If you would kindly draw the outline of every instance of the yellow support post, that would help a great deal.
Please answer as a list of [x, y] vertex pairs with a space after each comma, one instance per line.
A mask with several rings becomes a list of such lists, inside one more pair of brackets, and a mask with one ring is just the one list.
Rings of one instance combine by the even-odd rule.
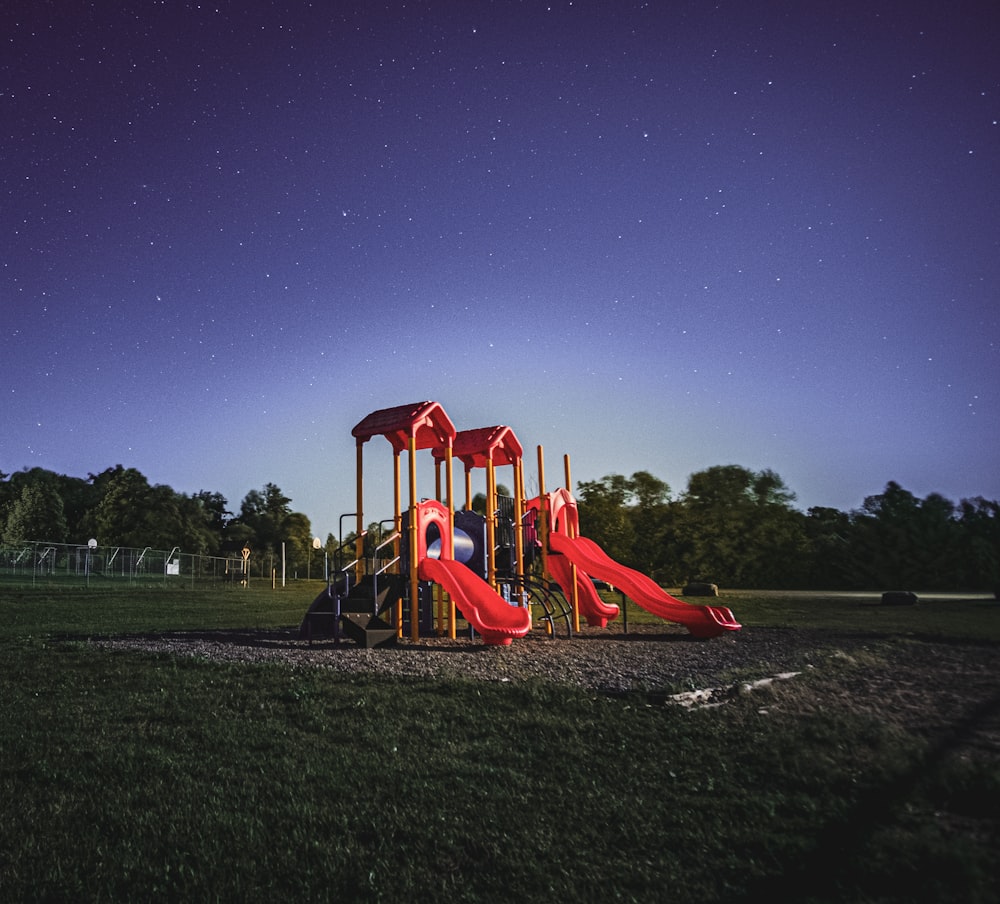
[[487, 461], [486, 473], [487, 483], [486, 495], [487, 499], [486, 525], [487, 529], [487, 581], [494, 590], [496, 590], [496, 571], [495, 554], [496, 532], [496, 516], [497, 498], [496, 491], [495, 470], [492, 458]]
[[408, 442], [410, 491], [409, 496], [410, 501], [409, 540], [409, 560], [410, 574], [409, 578], [410, 592], [411, 640], [415, 641], [419, 640], [419, 602], [418, 598], [419, 586], [417, 554], [418, 553], [417, 514], [416, 472], [416, 440], [415, 435], [411, 435]]
[[[541, 555], [542, 577], [547, 582], [551, 577], [548, 570], [547, 557], [548, 536], [547, 525], [547, 500], [545, 490], [544, 457], [542, 445], [538, 445], [537, 454], [539, 489], [539, 506], [536, 521], [536, 532], [540, 546]], [[550, 619], [546, 623], [548, 633], [553, 634], [553, 625]]]
[[536, 531], [540, 542], [542, 569], [545, 578], [549, 577], [547, 562], [548, 530], [547, 531], [548, 514], [547, 510], [548, 506], [545, 490], [545, 479], [543, 446], [537, 445], [537, 452], [539, 491], [539, 506], [536, 527]]
[[[453, 453], [452, 446], [448, 445], [445, 451], [447, 498], [448, 496], [448, 527], [452, 540], [452, 549], [454, 552], [454, 530], [455, 518], [453, 464]], [[457, 634], [456, 625], [456, 608], [454, 600], [448, 593], [448, 613], [449, 629], [448, 634], [450, 639], [455, 639]]]
[[[394, 533], [397, 535], [393, 546], [394, 557], [397, 561], [393, 568], [395, 574], [400, 575], [400, 570], [402, 515], [402, 496], [401, 457], [400, 452], [394, 449], [393, 454], [394, 478]], [[393, 609], [393, 616], [397, 638], [401, 638], [403, 627], [403, 606], [401, 597], [397, 599]]]
[[[577, 568], [574, 563], [571, 567], [572, 586], [571, 599], [573, 618], [573, 629], [576, 634], [580, 631], [579, 591], [577, 581]], [[564, 465], [565, 485], [568, 492], [572, 493], [572, 489], [570, 465], [570, 455], [564, 454]], [[566, 528], [568, 536], [573, 536], [573, 531], [572, 527], [568, 522]]]
[[[394, 449], [393, 453], [394, 475], [394, 503], [393, 526], [394, 533], [397, 535], [393, 545], [394, 557], [398, 560], [400, 554], [400, 536], [402, 525], [401, 478], [401, 464], [400, 453]], [[393, 570], [398, 574], [399, 570], [398, 561]]]
[[514, 464], [514, 484], [515, 502], [514, 521], [515, 549], [515, 574], [522, 607], [527, 607], [527, 596], [524, 583], [524, 554], [523, 529], [524, 506], [523, 483], [523, 469], [521, 460], [519, 457]]
[[[444, 594], [443, 589], [440, 584], [434, 584], [434, 616], [435, 632], [438, 636], [442, 636], [444, 632]], [[437, 501], [442, 502], [441, 463], [439, 460], [435, 460], [434, 466], [435, 482], [435, 497]], [[443, 538], [442, 540], [442, 555], [443, 553]]]

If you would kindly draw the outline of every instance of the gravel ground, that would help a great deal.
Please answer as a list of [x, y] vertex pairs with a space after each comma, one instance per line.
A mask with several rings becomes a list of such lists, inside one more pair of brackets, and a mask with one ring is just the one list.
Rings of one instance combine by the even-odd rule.
[[[337, 671], [387, 674], [410, 677], [459, 677], [498, 682], [540, 679], [612, 693], [638, 689], [649, 691], [681, 685], [690, 688], [706, 686], [730, 670], [750, 670], [768, 674], [800, 669], [808, 664], [810, 650], [827, 648], [832, 640], [813, 632], [793, 632], [768, 629], [747, 629], [706, 641], [694, 639], [683, 628], [663, 627], [631, 629], [627, 635], [613, 629], [584, 629], [572, 639], [548, 637], [540, 630], [507, 646], [487, 646], [477, 639], [422, 638], [418, 641], [402, 640], [393, 648], [363, 649], [349, 641], [309, 643], [298, 638], [298, 630], [182, 632], [145, 637], [125, 637], [99, 641], [104, 648], [142, 650], [234, 662], [282, 662], [295, 667], [318, 667]], [[855, 646], [862, 641], [840, 637], [834, 644]]]
[[[1000, 647], [983, 643], [881, 642], [869, 635], [811, 629], [747, 628], [708, 640], [695, 640], [680, 626], [666, 625], [633, 627], [626, 635], [616, 626], [607, 629], [585, 628], [574, 637], [549, 638], [539, 629], [507, 646], [487, 646], [477, 639], [423, 638], [415, 642], [403, 640], [395, 648], [363, 649], [349, 641], [309, 643], [299, 639], [297, 630], [176, 632], [152, 636], [122, 637], [97, 641], [102, 648], [136, 650], [230, 662], [282, 663], [291, 667], [421, 678], [462, 678], [495, 682], [513, 682], [540, 679], [611, 694], [640, 691], [656, 702], [714, 706], [740, 693], [768, 687], [777, 677], [790, 679], [804, 672], [833, 678], [820, 684], [819, 696], [783, 699], [782, 707], [816, 711], [836, 706], [869, 711], [908, 730], [934, 735], [953, 732], [958, 724], [972, 720], [970, 742], [990, 754], [1000, 754]], [[835, 658], [858, 667], [830, 669]]]

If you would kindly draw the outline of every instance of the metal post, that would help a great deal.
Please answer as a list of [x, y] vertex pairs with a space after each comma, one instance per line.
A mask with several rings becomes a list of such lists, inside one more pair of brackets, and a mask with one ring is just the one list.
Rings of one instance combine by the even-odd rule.
[[[573, 626], [574, 632], [578, 633], [580, 629], [580, 621], [578, 575], [578, 570], [575, 564], [571, 564], [572, 587], [571, 602], [573, 617]], [[570, 461], [570, 455], [564, 454], [564, 463], [565, 484], [567, 492], [572, 493]], [[572, 527], [567, 517], [565, 528], [567, 536], [575, 536]]]
[[[446, 482], [448, 505], [448, 528], [451, 538], [452, 554], [454, 558], [454, 519], [455, 515], [453, 465], [453, 448], [450, 440], [445, 450]], [[452, 595], [447, 594], [448, 607], [449, 639], [456, 639], [456, 606]]]
[[524, 570], [524, 538], [523, 531], [524, 509], [523, 474], [523, 467], [521, 457], [514, 462], [514, 481], [515, 501], [514, 524], [515, 548], [515, 571], [517, 584], [520, 595], [520, 604], [524, 609], [528, 607], [526, 586]]
[[487, 581], [493, 589], [497, 590], [496, 579], [495, 544], [496, 542], [497, 506], [498, 501], [496, 492], [495, 469], [491, 454], [486, 466], [487, 487], [486, 491], [487, 499], [486, 509], [487, 553]]
[[536, 523], [536, 530], [540, 542], [542, 570], [545, 577], [549, 577], [547, 562], [548, 530], [548, 503], [545, 492], [544, 454], [542, 445], [537, 445], [537, 452], [539, 489], [539, 505]]
[[409, 559], [410, 614], [411, 620], [411, 639], [415, 641], [419, 640], [419, 602], [418, 598], [419, 584], [417, 554], [418, 556], [416, 469], [416, 438], [414, 433], [409, 438], [409, 478], [410, 482]]
[[364, 544], [363, 501], [363, 441], [358, 437], [356, 448], [356, 526], [355, 557], [356, 561], [355, 572], [355, 584], [360, 583], [363, 572]]

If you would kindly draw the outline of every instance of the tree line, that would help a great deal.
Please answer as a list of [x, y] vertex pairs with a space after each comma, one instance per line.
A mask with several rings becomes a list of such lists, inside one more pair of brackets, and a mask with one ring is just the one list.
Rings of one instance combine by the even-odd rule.
[[[273, 482], [248, 492], [235, 513], [222, 493], [203, 490], [193, 494], [180, 493], [165, 485], [152, 485], [139, 470], [117, 465], [98, 474], [91, 474], [85, 479], [63, 475], [37, 467], [8, 475], [0, 473], [0, 540], [7, 546], [30, 540], [84, 542], [95, 537], [101, 546], [168, 549], [178, 546], [185, 552], [205, 556], [228, 555], [248, 546], [255, 555], [279, 555], [284, 543], [288, 570], [305, 575], [312, 555], [313, 539], [309, 517], [290, 509], [291, 500]], [[328, 537], [325, 546], [332, 547], [335, 539]]]
[[665, 586], [681, 586], [689, 581], [707, 581], [730, 587], [768, 589], [911, 589], [997, 592], [1000, 588], [1000, 503], [980, 497], [953, 502], [935, 493], [921, 499], [891, 480], [882, 493], [866, 497], [860, 509], [845, 513], [829, 507], [813, 507], [804, 513], [793, 506], [795, 496], [776, 473], [730, 465], [713, 467], [691, 474], [685, 491], [673, 499], [669, 486], [644, 470], [627, 477], [615, 474], [577, 485], [581, 530], [614, 558], [651, 576]]
[[[936, 493], [920, 499], [893, 481], [850, 513], [819, 506], [803, 512], [794, 507], [795, 495], [775, 472], [726, 464], [691, 474], [685, 490], [674, 498], [668, 484], [643, 470], [626, 477], [616, 474], [577, 484], [581, 531], [617, 560], [650, 575], [665, 586], [680, 586], [696, 579], [729, 587], [772, 589], [900, 589], [997, 591], [1000, 586], [1000, 503], [979, 497], [955, 503]], [[304, 575], [315, 552], [309, 517], [291, 509], [291, 500], [273, 482], [248, 492], [235, 512], [222, 494], [203, 490], [189, 495], [150, 482], [137, 469], [117, 466], [82, 479], [38, 468], [0, 475], [0, 539], [6, 546], [29, 540], [85, 542], [93, 536], [103, 546], [174, 548], [198, 555], [227, 555], [248, 546], [257, 555], [279, 555], [283, 543], [289, 572]], [[322, 546], [332, 553], [338, 540], [329, 534]]]

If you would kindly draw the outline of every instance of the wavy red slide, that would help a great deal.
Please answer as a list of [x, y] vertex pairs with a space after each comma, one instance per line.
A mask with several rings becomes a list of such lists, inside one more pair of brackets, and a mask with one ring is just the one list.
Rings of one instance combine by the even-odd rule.
[[463, 616], [483, 638], [484, 645], [509, 645], [514, 637], [524, 637], [531, 629], [531, 615], [528, 609], [509, 604], [493, 588], [460, 562], [446, 559], [425, 558], [420, 561], [418, 573], [420, 580], [432, 581], [443, 587], [451, 596]]
[[[608, 622], [619, 616], [619, 607], [602, 600], [589, 577], [583, 570], [578, 568], [576, 578], [578, 593], [578, 605], [580, 613], [585, 617], [588, 625], [592, 627], [606, 627]], [[549, 555], [547, 562], [549, 570], [568, 598], [571, 592], [573, 578], [572, 563], [565, 555]]]
[[553, 552], [561, 554], [592, 577], [605, 581], [623, 592], [644, 609], [662, 618], [685, 626], [693, 636], [704, 638], [718, 636], [727, 631], [739, 630], [741, 626], [728, 608], [688, 604], [671, 596], [649, 577], [612, 560], [595, 542], [583, 537], [571, 538], [559, 533], [550, 533], [549, 546]]

